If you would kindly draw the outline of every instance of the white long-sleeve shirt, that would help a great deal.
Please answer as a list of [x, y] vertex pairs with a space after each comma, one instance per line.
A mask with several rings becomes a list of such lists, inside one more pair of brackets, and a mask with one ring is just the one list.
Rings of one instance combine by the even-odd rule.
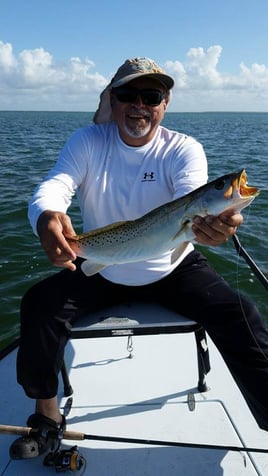
[[[72, 135], [63, 148], [56, 164], [35, 191], [29, 205], [29, 219], [35, 233], [38, 218], [43, 211], [48, 210], [60, 211], [66, 213], [74, 195], [76, 193], [83, 220], [83, 230], [87, 231], [119, 221], [132, 220], [138, 218], [154, 208], [186, 194], [207, 182], [207, 160], [201, 144], [191, 137], [159, 126], [154, 138], [144, 146], [136, 147], [129, 146], [122, 141], [115, 123], [88, 126], [78, 130]], [[171, 272], [193, 248], [191, 242], [176, 262], [171, 264], [170, 251], [152, 260], [109, 266], [100, 272], [104, 277], [114, 282], [130, 285], [143, 285], [160, 279]]]

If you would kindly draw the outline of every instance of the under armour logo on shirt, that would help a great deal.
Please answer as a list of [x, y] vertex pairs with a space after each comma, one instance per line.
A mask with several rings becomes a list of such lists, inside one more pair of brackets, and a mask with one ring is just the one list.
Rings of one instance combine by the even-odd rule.
[[155, 181], [154, 174], [154, 172], [149, 172], [151, 173], [145, 172], [143, 177], [143, 181], [142, 179], [143, 183], [145, 181]]

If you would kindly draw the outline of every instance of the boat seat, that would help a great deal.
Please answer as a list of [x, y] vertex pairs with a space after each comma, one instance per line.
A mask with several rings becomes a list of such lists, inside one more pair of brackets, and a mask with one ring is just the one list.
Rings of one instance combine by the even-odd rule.
[[[132, 336], [183, 333], [194, 332], [195, 338], [197, 355], [198, 377], [197, 387], [200, 392], [204, 392], [208, 390], [205, 378], [210, 369], [209, 353], [207, 344], [206, 333], [202, 326], [194, 321], [187, 318], [157, 304], [149, 303], [134, 302], [126, 305], [121, 305], [110, 307], [84, 317], [76, 322], [75, 326], [71, 329], [71, 339], [118, 337], [127, 336], [127, 347], [130, 353], [128, 357], [132, 357], [133, 344], [132, 340]], [[61, 371], [64, 385], [64, 395], [68, 396], [73, 393], [65, 363], [64, 361]]]

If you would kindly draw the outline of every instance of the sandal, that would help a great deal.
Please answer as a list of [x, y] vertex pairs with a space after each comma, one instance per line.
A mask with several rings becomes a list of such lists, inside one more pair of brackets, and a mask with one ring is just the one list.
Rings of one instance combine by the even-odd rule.
[[66, 427], [66, 421], [64, 416], [62, 414], [62, 423], [58, 424], [53, 420], [41, 414], [35, 413], [28, 418], [26, 425], [36, 431], [36, 435], [33, 434], [29, 436], [16, 439], [11, 445], [9, 452], [11, 459], [27, 459], [36, 457], [50, 450], [56, 451], [60, 444], [59, 438], [49, 436], [48, 432], [53, 430], [64, 431]]

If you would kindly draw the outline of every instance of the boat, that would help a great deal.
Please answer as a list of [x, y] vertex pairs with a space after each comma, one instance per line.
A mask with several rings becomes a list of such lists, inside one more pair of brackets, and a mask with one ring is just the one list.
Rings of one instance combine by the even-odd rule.
[[[33, 411], [33, 401], [28, 399], [16, 381], [16, 358], [18, 341], [1, 352], [0, 371], [2, 394], [0, 410], [0, 476], [49, 475], [61, 472], [94, 476], [268, 476], [268, 433], [258, 427], [229, 371], [214, 344], [194, 322], [152, 303], [130, 303], [101, 311], [94, 316], [94, 320], [76, 326], [66, 348], [65, 363], [60, 380], [59, 399], [61, 410], [67, 417], [67, 430], [59, 437], [59, 447], [53, 452], [28, 459], [15, 459], [10, 456], [10, 449], [14, 439], [32, 430], [25, 427], [25, 421]], [[198, 340], [197, 335], [200, 330], [202, 337]]]

